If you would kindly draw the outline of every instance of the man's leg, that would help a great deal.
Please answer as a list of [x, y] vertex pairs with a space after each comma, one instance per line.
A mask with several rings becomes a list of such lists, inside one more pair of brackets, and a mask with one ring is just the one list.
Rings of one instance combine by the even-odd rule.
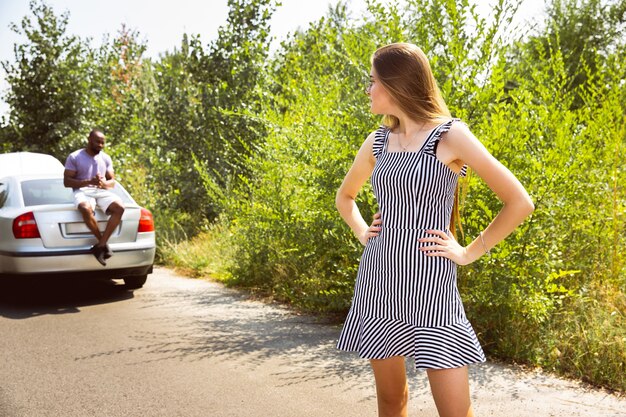
[[[102, 237], [91, 204], [88, 202], [80, 202], [77, 207], [82, 216], [85, 223], [88, 228], [94, 235], [99, 242]], [[95, 244], [91, 249], [91, 250], [96, 260], [104, 266], [106, 266], [106, 262], [104, 256], [104, 251]]]
[[107, 214], [110, 215], [107, 225], [98, 242], [98, 246], [105, 247], [109, 239], [113, 232], [118, 226], [120, 224], [122, 216], [125, 210], [122, 202], [118, 200], [111, 203], [108, 207], [106, 211]]
[[102, 235], [99, 230], [92, 207], [88, 202], [81, 202], [77, 207], [82, 216], [85, 223], [88, 228], [100, 242]]

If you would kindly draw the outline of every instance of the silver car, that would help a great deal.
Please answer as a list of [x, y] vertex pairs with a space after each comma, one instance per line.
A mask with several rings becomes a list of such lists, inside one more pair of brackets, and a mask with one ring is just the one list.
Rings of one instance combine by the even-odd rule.
[[[120, 196], [126, 208], [120, 224], [109, 240], [109, 245], [114, 253], [105, 266], [101, 266], [90, 251], [96, 240], [85, 224], [81, 215], [74, 205], [72, 190], [63, 185], [64, 165], [52, 156], [38, 153], [21, 152], [17, 153], [0, 154], [0, 276], [47, 275], [93, 277], [123, 279], [128, 288], [141, 288], [152, 271], [156, 248], [153, 216], [148, 210], [139, 206], [119, 183], [111, 190]], [[96, 218], [102, 232], [106, 226], [107, 215], [96, 209]]]

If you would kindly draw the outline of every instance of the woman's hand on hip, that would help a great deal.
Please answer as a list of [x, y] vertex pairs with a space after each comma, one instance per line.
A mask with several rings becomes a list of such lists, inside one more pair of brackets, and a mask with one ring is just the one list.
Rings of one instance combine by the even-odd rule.
[[372, 223], [359, 237], [359, 241], [364, 245], [366, 245], [367, 241], [372, 237], [378, 236], [381, 229], [382, 220], [380, 212], [378, 212], [374, 215]]
[[425, 232], [435, 236], [418, 239], [421, 243], [431, 243], [431, 245], [420, 246], [420, 250], [428, 256], [436, 256], [448, 258], [459, 265], [465, 265], [471, 262], [467, 259], [467, 250], [457, 242], [455, 238], [440, 230], [428, 230]]

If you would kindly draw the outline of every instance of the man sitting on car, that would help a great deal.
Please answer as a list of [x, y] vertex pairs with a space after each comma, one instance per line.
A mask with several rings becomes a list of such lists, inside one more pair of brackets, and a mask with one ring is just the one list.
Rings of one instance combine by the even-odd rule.
[[[73, 188], [75, 205], [81, 213], [86, 224], [98, 241], [91, 249], [91, 251], [100, 264], [106, 266], [106, 259], [110, 258], [113, 254], [108, 244], [109, 238], [120, 222], [125, 209], [123, 203], [119, 197], [109, 190], [115, 186], [114, 174], [111, 158], [102, 151], [105, 144], [105, 135], [100, 131], [94, 129], [89, 133], [87, 147], [73, 152], [68, 157], [65, 164], [64, 179], [64, 186]], [[100, 232], [95, 216], [95, 209], [96, 205], [106, 214], [110, 216], [104, 232]]]

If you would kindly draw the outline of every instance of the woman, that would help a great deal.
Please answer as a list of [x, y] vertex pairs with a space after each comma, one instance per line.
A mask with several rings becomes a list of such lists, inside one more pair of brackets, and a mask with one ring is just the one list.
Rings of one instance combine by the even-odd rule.
[[[352, 305], [338, 341], [338, 349], [359, 352], [360, 356], [369, 359], [375, 376], [379, 417], [407, 416], [408, 389], [405, 370], [404, 357], [413, 357], [417, 369], [426, 369], [435, 403], [441, 417], [473, 416], [470, 402], [467, 364], [485, 362], [484, 354], [464, 311], [456, 284], [456, 265], [466, 265], [478, 259], [512, 232], [535, 209], [529, 195], [513, 174], [493, 157], [462, 122], [452, 119], [435, 81], [426, 56], [417, 46], [403, 42], [382, 47], [373, 54], [368, 92], [372, 113], [384, 115], [382, 127], [370, 134], [361, 147], [337, 194], [336, 205], [341, 215], [365, 247], [359, 268]], [[505, 205], [489, 226], [465, 248], [453, 238], [451, 221], [459, 176], [464, 176], [468, 166], [480, 176]], [[370, 227], [366, 224], [356, 205], [355, 198], [369, 176], [380, 209]]]

